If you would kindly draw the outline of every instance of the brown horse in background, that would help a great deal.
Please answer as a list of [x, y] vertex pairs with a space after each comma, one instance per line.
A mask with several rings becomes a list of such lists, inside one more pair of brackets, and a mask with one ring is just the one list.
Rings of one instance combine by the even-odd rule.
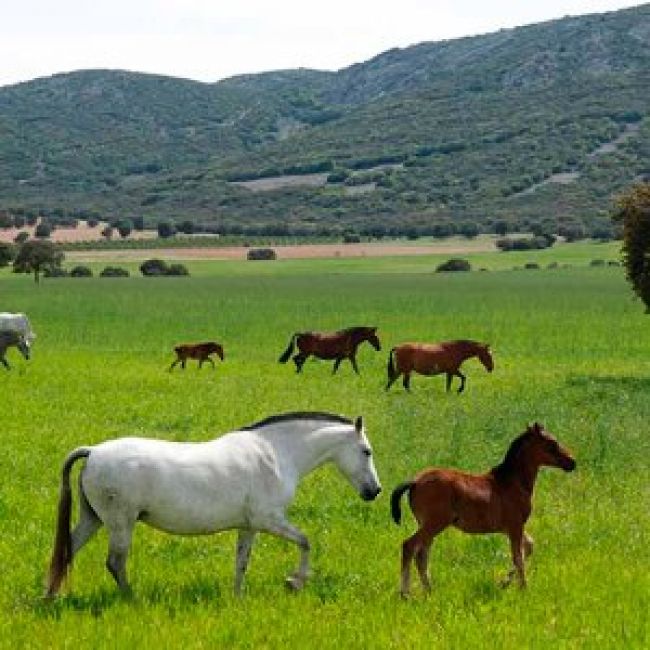
[[381, 347], [379, 339], [376, 333], [377, 327], [353, 327], [335, 332], [310, 332], [294, 333], [285, 352], [279, 357], [279, 363], [286, 363], [292, 354], [296, 345], [299, 351], [293, 358], [298, 373], [300, 372], [307, 358], [311, 355], [324, 360], [335, 360], [332, 374], [336, 373], [342, 360], [349, 359], [355, 372], [359, 374], [356, 358], [357, 347], [365, 340], [372, 345], [376, 351], [380, 351]]
[[424, 375], [434, 375], [446, 373], [446, 389], [449, 393], [453, 376], [459, 377], [462, 381], [457, 393], [463, 392], [465, 386], [466, 378], [459, 370], [460, 365], [469, 358], [478, 357], [488, 372], [492, 372], [494, 365], [489, 345], [469, 340], [456, 340], [436, 344], [414, 343], [405, 343], [393, 348], [390, 352], [387, 366], [388, 376], [387, 391], [398, 377], [403, 373], [403, 385], [406, 390], [410, 390], [410, 378], [412, 371]]
[[401, 517], [400, 499], [403, 493], [408, 492], [410, 507], [419, 525], [419, 530], [402, 544], [401, 595], [407, 597], [410, 590], [410, 564], [414, 556], [422, 585], [427, 593], [431, 590], [428, 572], [428, 557], [433, 538], [450, 525], [468, 533], [505, 533], [509, 537], [514, 568], [509, 573], [504, 584], [509, 584], [516, 572], [521, 588], [526, 586], [524, 561], [532, 552], [534, 540], [523, 530], [531, 512], [533, 490], [539, 468], [543, 466], [558, 467], [566, 471], [575, 470], [576, 463], [569, 451], [561, 446], [554, 437], [536, 422], [512, 442], [503, 461], [486, 474], [476, 475], [452, 469], [427, 469], [419, 473], [415, 478], [396, 487], [391, 496], [391, 511], [394, 521], [399, 524]]
[[224, 353], [222, 344], [214, 342], [206, 342], [195, 344], [185, 344], [174, 347], [174, 351], [177, 356], [176, 360], [170, 366], [169, 371], [171, 372], [178, 363], [181, 363], [181, 368], [185, 369], [187, 359], [194, 359], [199, 361], [199, 368], [201, 368], [204, 361], [209, 361], [214, 369], [216, 367], [213, 360], [210, 355], [216, 353], [223, 362], [224, 358]]

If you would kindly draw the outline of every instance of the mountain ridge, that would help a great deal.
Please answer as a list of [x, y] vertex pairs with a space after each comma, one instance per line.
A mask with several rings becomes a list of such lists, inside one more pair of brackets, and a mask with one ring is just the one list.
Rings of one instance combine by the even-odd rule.
[[[437, 224], [475, 220], [484, 230], [503, 218], [516, 224], [544, 219], [560, 222], [603, 223], [615, 192], [650, 173], [650, 4], [631, 9], [562, 19], [475, 36], [395, 48], [335, 72], [303, 68], [232, 77], [212, 83], [125, 71], [88, 70], [65, 73], [0, 88], [0, 209], [143, 217], [149, 221], [187, 218], [223, 231], [257, 228], [304, 233], [405, 227], [425, 230]], [[294, 185], [256, 192], [230, 181], [317, 173], [328, 174], [329, 180], [318, 187]], [[631, 122], [637, 126], [634, 134], [604, 156], [589, 157], [601, 145], [616, 140]], [[555, 174], [576, 173], [574, 182], [560, 186], [552, 180]]]

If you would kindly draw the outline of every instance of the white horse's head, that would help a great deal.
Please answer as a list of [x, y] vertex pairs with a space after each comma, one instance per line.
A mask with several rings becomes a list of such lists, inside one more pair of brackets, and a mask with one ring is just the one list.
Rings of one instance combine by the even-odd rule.
[[359, 416], [354, 423], [356, 434], [347, 438], [345, 444], [341, 446], [333, 461], [341, 472], [355, 488], [363, 499], [369, 501], [375, 499], [381, 491], [381, 485], [374, 464], [371, 447], [365, 433], [361, 416]]
[[29, 339], [21, 335], [18, 337], [17, 348], [21, 353], [25, 360], [29, 360], [30, 356], [30, 351], [31, 351]]

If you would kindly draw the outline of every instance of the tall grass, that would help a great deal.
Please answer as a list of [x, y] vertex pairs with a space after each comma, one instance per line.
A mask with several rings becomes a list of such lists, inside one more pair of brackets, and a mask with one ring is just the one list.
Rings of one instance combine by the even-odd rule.
[[[646, 647], [650, 588], [649, 523], [650, 328], [639, 304], [632, 301], [620, 269], [580, 269], [447, 275], [397, 272], [388, 259], [375, 261], [375, 273], [346, 273], [340, 261], [297, 264], [305, 272], [240, 271], [241, 265], [206, 264], [200, 278], [54, 280], [35, 287], [28, 277], [0, 276], [1, 309], [28, 312], [38, 336], [29, 364], [10, 351], [13, 371], [0, 373], [2, 436], [0, 504], [0, 559], [2, 563], [0, 637], [1, 646], [196, 647], [477, 647]], [[285, 593], [282, 580], [298, 561], [294, 547], [262, 534], [256, 542], [242, 600], [232, 597], [235, 533], [202, 538], [173, 537], [138, 526], [128, 567], [134, 588], [132, 599], [121, 598], [104, 567], [106, 539], [102, 532], [77, 557], [69, 592], [51, 605], [39, 600], [52, 540], [61, 460], [72, 447], [128, 434], [178, 440], [203, 440], [272, 413], [306, 408], [364, 416], [386, 493], [373, 504], [364, 503], [332, 468], [324, 468], [305, 479], [289, 515], [312, 542], [314, 573], [302, 594]], [[496, 586], [510, 564], [505, 537], [467, 536], [450, 529], [435, 541], [431, 556], [434, 594], [402, 603], [397, 596], [400, 543], [414, 528], [410, 514], [400, 528], [389, 520], [387, 492], [426, 465], [449, 465], [480, 472], [499, 462], [510, 440], [532, 420], [541, 420], [575, 453], [579, 468], [571, 476], [550, 469], [540, 475], [529, 530], [536, 542], [526, 593]], [[387, 350], [401, 341], [473, 338], [490, 342], [495, 350], [496, 371], [489, 376], [476, 361], [467, 362], [467, 392], [445, 395], [443, 378], [414, 377], [410, 395], [397, 384], [384, 392]], [[378, 354], [367, 345], [359, 353], [360, 377], [344, 362], [337, 376], [331, 377], [331, 363], [307, 362], [301, 375], [276, 361], [294, 330], [329, 329], [358, 324], [378, 325], [384, 349]], [[225, 345], [226, 362], [212, 369], [166, 372], [176, 342], [215, 338]]]

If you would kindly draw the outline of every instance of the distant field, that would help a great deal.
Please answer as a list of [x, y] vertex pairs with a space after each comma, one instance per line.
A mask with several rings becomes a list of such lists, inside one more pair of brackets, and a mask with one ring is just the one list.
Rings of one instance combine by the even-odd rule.
[[[632, 295], [619, 267], [590, 268], [590, 259], [618, 259], [617, 245], [584, 244], [525, 254], [474, 253], [472, 263], [498, 272], [435, 275], [433, 268], [447, 255], [264, 262], [189, 260], [190, 278], [60, 279], [41, 282], [0, 269], [0, 310], [27, 311], [37, 333], [33, 359], [27, 364], [11, 349], [12, 372], [0, 372], [2, 436], [0, 507], [0, 647], [101, 647], [572, 648], [643, 648], [648, 646], [650, 595], [649, 519], [650, 321]], [[61, 462], [71, 448], [118, 436], [143, 435], [175, 440], [204, 440], [272, 413], [309, 409], [364, 416], [385, 492], [375, 503], [364, 503], [331, 467], [319, 470], [304, 482], [289, 516], [312, 540], [314, 573], [302, 594], [285, 593], [282, 578], [296, 563], [294, 547], [264, 535], [256, 542], [242, 600], [232, 597], [235, 535], [231, 532], [204, 538], [174, 538], [141, 526], [136, 533], [129, 569], [135, 593], [132, 599], [121, 598], [104, 567], [106, 536], [101, 533], [77, 558], [69, 593], [50, 606], [39, 600], [51, 546]], [[545, 423], [575, 454], [579, 468], [571, 475], [548, 469], [540, 475], [529, 530], [537, 543], [528, 568], [529, 590], [499, 589], [496, 583], [510, 565], [506, 539], [446, 531], [433, 545], [431, 560], [434, 594], [404, 602], [397, 597], [400, 543], [415, 528], [410, 513], [399, 528], [389, 519], [388, 496], [393, 487], [426, 465], [454, 466], [480, 472], [498, 463], [512, 438], [534, 419]], [[466, 364], [467, 393], [445, 395], [443, 378], [414, 377], [412, 395], [396, 384], [388, 394], [383, 389], [388, 349], [404, 340], [438, 340], [463, 337], [488, 341], [494, 346], [496, 368], [489, 376], [475, 360]], [[378, 326], [383, 352], [361, 348], [358, 378], [345, 362], [335, 378], [328, 363], [308, 362], [302, 375], [276, 361], [293, 332], [302, 329], [330, 329], [365, 323]], [[227, 361], [212, 369], [166, 372], [175, 342], [213, 337], [224, 343]], [[508, 270], [529, 261], [572, 265], [551, 270]]]
[[352, 244], [311, 244], [286, 246], [271, 246], [278, 253], [278, 259], [270, 262], [249, 261], [245, 260], [248, 247], [143, 249], [66, 251], [66, 266], [71, 267], [77, 264], [86, 264], [99, 271], [108, 264], [124, 266], [136, 273], [141, 262], [146, 259], [157, 258], [184, 262], [193, 275], [235, 274], [272, 275], [351, 273], [431, 273], [442, 262], [452, 257], [461, 257], [469, 260], [474, 270], [511, 270], [532, 262], [545, 269], [549, 265], [586, 267], [595, 259], [618, 263], [620, 256], [620, 242], [595, 243], [588, 241], [567, 244], [558, 242], [552, 249], [502, 253], [494, 247], [494, 236], [480, 236], [475, 239], [453, 238], [442, 240], [419, 240], [415, 242], [403, 242]]

